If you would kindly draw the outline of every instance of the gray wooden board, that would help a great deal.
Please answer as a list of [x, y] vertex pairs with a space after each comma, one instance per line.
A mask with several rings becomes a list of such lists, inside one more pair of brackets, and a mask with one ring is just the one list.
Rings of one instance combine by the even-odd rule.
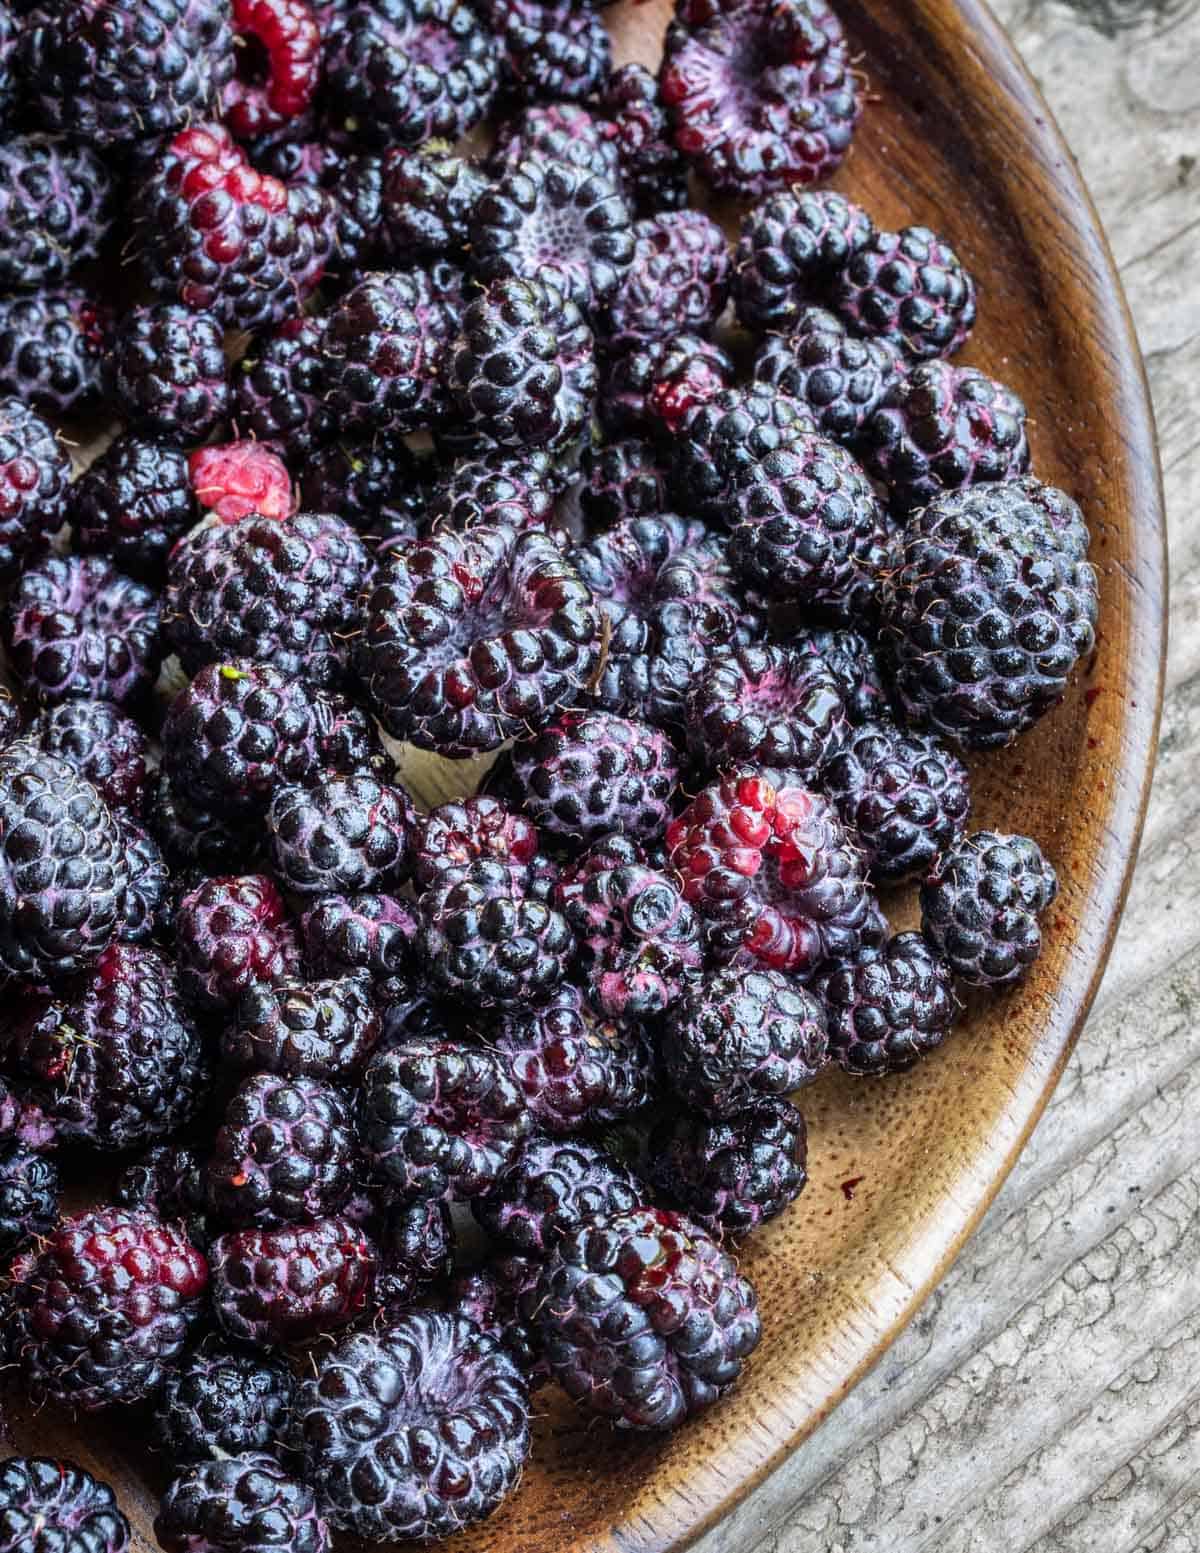
[[734, 1514], [697, 1544], [704, 1553], [1139, 1553], [1194, 1553], [1200, 1546], [1200, 1109], [1200, 765], [1200, 17], [1200, 0], [1072, 0], [993, 0], [1072, 145], [1106, 227], [1134, 314], [1154, 396], [1167, 494], [1171, 565], [1171, 646], [1161, 754], [1139, 863], [1125, 918], [1098, 1001], [1058, 1091], [1010, 1180], [940, 1288], [876, 1368], [811, 1439]]

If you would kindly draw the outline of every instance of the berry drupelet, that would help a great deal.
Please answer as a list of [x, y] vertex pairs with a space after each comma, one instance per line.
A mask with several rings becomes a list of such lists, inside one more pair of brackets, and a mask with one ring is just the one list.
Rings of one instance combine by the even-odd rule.
[[367, 549], [349, 525], [331, 514], [301, 513], [281, 521], [251, 515], [229, 525], [217, 524], [191, 532], [171, 551], [163, 611], [165, 635], [189, 674], [226, 657], [270, 664], [286, 676], [321, 686], [337, 683], [346, 673], [346, 639], [359, 625], [359, 596], [370, 573]]
[[602, 711], [562, 713], [532, 737], [518, 742], [507, 756], [502, 782], [496, 778], [496, 789], [511, 794], [538, 827], [570, 846], [586, 845], [613, 830], [648, 844], [658, 839], [666, 825], [679, 778], [679, 759], [667, 736], [651, 726]]
[[713, 1236], [746, 1233], [779, 1213], [802, 1192], [806, 1184], [807, 1137], [803, 1118], [793, 1105], [782, 1099], [765, 1099], [725, 1120], [679, 1113], [660, 1122], [651, 1136], [648, 1154], [650, 1177], [654, 1185]]
[[352, 118], [363, 136], [383, 144], [420, 145], [433, 138], [456, 141], [486, 116], [496, 91], [498, 76], [496, 43], [472, 8], [461, 0], [356, 0], [332, 18], [325, 36], [325, 82], [332, 109], [336, 116]]
[[[381, 1020], [371, 1001], [371, 984], [363, 975], [343, 975], [277, 986], [261, 985], [249, 989], [221, 1034], [221, 1057], [231, 1068], [281, 1076], [338, 1082], [355, 1081], [382, 1034]], [[347, 959], [357, 944], [353, 926], [346, 928], [345, 923], [371, 922], [364, 912], [364, 902], [386, 901], [386, 897], [364, 897], [339, 903], [346, 909], [339, 917], [345, 934], [330, 933], [324, 940], [325, 957], [318, 970], [330, 969], [330, 942], [345, 949]], [[329, 921], [337, 909], [338, 897], [320, 902], [304, 919], [305, 951], [311, 965], [315, 932], [313, 916]], [[386, 932], [381, 924], [370, 924]]]
[[184, 1358], [169, 1374], [156, 1401], [153, 1424], [155, 1443], [173, 1463], [200, 1462], [255, 1451], [277, 1454], [287, 1434], [294, 1383], [290, 1369], [280, 1360], [265, 1355], [237, 1353], [212, 1338]]
[[662, 1057], [672, 1086], [694, 1107], [714, 1117], [733, 1117], [765, 1100], [779, 1099], [816, 1079], [828, 1063], [825, 1015], [816, 997], [789, 977], [772, 969], [723, 968], [690, 989], [671, 1012], [662, 1032]]
[[[309, 109], [321, 78], [321, 34], [309, 0], [232, 0], [232, 18], [242, 47], [235, 57], [238, 69], [225, 86], [222, 98], [222, 118], [238, 139], [251, 140], [289, 126]], [[260, 72], [265, 62], [265, 80]]]
[[121, 571], [153, 582], [161, 578], [168, 553], [176, 540], [199, 519], [199, 508], [192, 491], [187, 454], [180, 448], [163, 440], [126, 433], [117, 437], [69, 489], [69, 517], [80, 552], [108, 555]]
[[191, 308], [210, 311], [223, 327], [263, 328], [297, 312], [321, 279], [331, 251], [334, 225], [329, 198], [323, 190], [301, 182], [288, 185], [256, 171], [224, 126], [198, 124], [177, 134], [157, 156], [138, 194], [134, 216], [144, 275], [154, 292]]
[[30, 1397], [89, 1412], [113, 1405], [137, 1402], [155, 1392], [184, 1349], [189, 1333], [202, 1315], [208, 1280], [208, 1264], [177, 1225], [166, 1225], [151, 1212], [110, 1207], [86, 1211], [61, 1221], [48, 1237], [14, 1261], [6, 1322], [10, 1346]]
[[811, 191], [792, 188], [773, 193], [754, 205], [743, 218], [734, 255], [732, 285], [736, 314], [745, 327], [754, 331], [790, 331], [798, 324], [812, 296], [830, 282], [874, 236], [875, 227], [867, 212], [843, 196], [828, 190]]
[[666, 36], [660, 79], [662, 96], [671, 115], [676, 145], [713, 189], [743, 196], [827, 179], [845, 155], [862, 108], [841, 23], [823, 0], [680, 0]]
[[326, 401], [327, 385], [322, 345], [326, 322], [323, 317], [300, 316], [283, 320], [276, 328], [252, 339], [243, 358], [234, 369], [232, 417], [243, 434], [280, 444], [288, 454], [298, 459], [335, 438], [338, 426]]
[[483, 194], [473, 209], [470, 229], [473, 267], [485, 282], [516, 278], [554, 287], [588, 315], [628, 284], [635, 255], [635, 238], [631, 214], [618, 185], [608, 177], [565, 161], [548, 161], [533, 157], [502, 170], [494, 184]]
[[71, 463], [69, 452], [46, 420], [16, 397], [0, 397], [0, 582], [13, 579], [29, 559], [42, 553], [67, 517]]
[[59, 1216], [59, 1174], [54, 1161], [18, 1142], [0, 1146], [0, 1258], [5, 1259], [31, 1241], [45, 1237], [53, 1228]]
[[34, 407], [66, 416], [93, 407], [101, 388], [101, 366], [111, 324], [111, 311], [83, 290], [72, 288], [0, 299], [0, 393], [14, 395]]
[[730, 258], [724, 234], [714, 221], [697, 210], [668, 211], [635, 223], [633, 230], [636, 245], [633, 260], [620, 288], [600, 313], [597, 322], [599, 342], [605, 353], [622, 354], [683, 333], [707, 335], [724, 309], [729, 293]]
[[678, 999], [691, 976], [702, 970], [704, 959], [701, 923], [690, 904], [684, 900], [674, 879], [647, 864], [638, 844], [619, 834], [599, 839], [563, 877], [555, 891], [555, 899], [578, 938], [581, 958], [599, 1010], [616, 1019], [646, 1019], [661, 1013]]
[[576, 1402], [628, 1429], [669, 1430], [716, 1401], [733, 1383], [762, 1335], [755, 1292], [731, 1259], [698, 1225], [675, 1213], [640, 1206], [578, 1227], [561, 1241], [549, 1259], [534, 1294], [534, 1330], [556, 1379]]
[[227, 1224], [268, 1226], [290, 1222], [309, 1222], [338, 1212], [351, 1195], [355, 1158], [353, 1123], [346, 1099], [337, 1089], [318, 1079], [259, 1073], [245, 1079], [228, 1102], [207, 1167], [208, 1192], [214, 1213]]
[[653, 1057], [639, 1025], [605, 1018], [593, 1009], [578, 986], [564, 983], [542, 1007], [512, 1012], [499, 1021], [490, 1039], [507, 1063], [537, 1129], [560, 1136], [626, 1119], [644, 1106], [650, 1097], [654, 1078]]
[[40, 118], [47, 127], [103, 148], [123, 148], [162, 138], [215, 106], [236, 65], [228, 0], [67, 0], [36, 12], [22, 40], [24, 62]]
[[645, 216], [666, 209], [677, 209], [687, 204], [687, 164], [671, 140], [668, 118], [656, 77], [640, 63], [626, 63], [612, 73], [599, 103], [610, 127], [611, 140], [607, 143], [615, 148], [621, 180], [638, 214]]
[[376, 722], [361, 705], [336, 691], [319, 691], [313, 697], [317, 760], [322, 772], [332, 776], [370, 776], [385, 780], [395, 775], [395, 765], [384, 744]]
[[443, 370], [448, 387], [473, 436], [484, 446], [498, 444], [507, 448], [543, 447], [555, 452], [576, 442], [590, 415], [597, 382], [592, 335], [576, 305], [555, 285], [538, 278], [507, 278], [494, 282], [464, 310], [460, 331], [443, 360]]
[[6, 3], [0, 11], [0, 121], [6, 120], [11, 111], [17, 90], [17, 81], [15, 71], [16, 61], [14, 57], [19, 34], [17, 20]]
[[1029, 478], [946, 493], [914, 516], [893, 540], [880, 594], [882, 639], [897, 699], [907, 721], [968, 749], [998, 748], [1009, 743], [1061, 700], [1075, 664], [1093, 650], [1098, 606], [1097, 573], [1086, 560], [1089, 534], [1079, 507], [1062, 492]]
[[953, 354], [968, 338], [976, 318], [976, 285], [947, 241], [925, 227], [907, 227], [898, 232], [876, 231], [841, 270], [833, 290], [834, 307], [854, 333], [884, 338], [915, 361]]
[[[412, 970], [410, 948], [417, 926], [409, 905], [386, 895], [326, 895], [318, 899], [303, 916], [301, 926], [305, 958], [311, 972], [317, 976], [341, 978], [367, 978], [375, 1000], [384, 1006], [405, 1000], [411, 989]], [[356, 1063], [362, 1040], [357, 1014], [343, 1026], [339, 994], [331, 1003], [329, 1046], [323, 1033], [313, 1037], [315, 1043], [311, 1061], [325, 1061], [317, 1054], [328, 1051], [330, 1061]], [[325, 1004], [316, 1004], [321, 1013], [305, 1014], [303, 999], [292, 1017], [304, 1021], [297, 1029], [296, 1039], [307, 1046], [309, 1036], [299, 1037], [299, 1030], [312, 1027], [322, 1033], [326, 1025]]]
[[808, 407], [822, 435], [857, 448], [874, 415], [901, 370], [901, 354], [888, 341], [876, 338], [858, 339], [831, 313], [819, 307], [804, 307], [787, 338], [771, 335], [755, 358], [754, 380], [771, 385]]
[[149, 587], [119, 573], [105, 557], [50, 555], [25, 570], [4, 609], [4, 641], [29, 695], [48, 705], [74, 698], [100, 698], [119, 706], [143, 699], [157, 675], [161, 659], [158, 595]]
[[300, 1383], [295, 1402], [296, 1433], [306, 1478], [314, 1483], [332, 1526], [377, 1541], [413, 1538], [424, 1542], [445, 1537], [490, 1514], [516, 1484], [529, 1449], [528, 1388], [514, 1362], [498, 1341], [461, 1315], [422, 1310], [405, 1313], [373, 1333], [356, 1333], [315, 1360], [315, 1373]]
[[360, 1130], [363, 1149], [377, 1171], [405, 1198], [426, 1197], [463, 1201], [487, 1192], [513, 1160], [531, 1122], [520, 1095], [500, 1056], [486, 1049], [437, 1040], [411, 1041], [378, 1052], [366, 1066], [360, 1097]]
[[0, 750], [11, 743], [22, 733], [25, 723], [25, 713], [23, 708], [7, 686], [0, 685]]
[[598, 707], [668, 728], [682, 727], [686, 720], [686, 697], [714, 651], [723, 646], [751, 641], [761, 635], [761, 621], [736, 584], [724, 537], [708, 531], [703, 524], [667, 515], [627, 520], [576, 548], [571, 555], [582, 579], [596, 599], [606, 623], [606, 650], [597, 676], [589, 685], [590, 697]]
[[10, 1457], [0, 1463], [0, 1544], [14, 1553], [125, 1553], [130, 1544], [130, 1527], [110, 1486], [96, 1479], [72, 1461], [40, 1457]]
[[292, 1478], [274, 1457], [257, 1451], [208, 1460], [191, 1465], [171, 1481], [153, 1523], [156, 1540], [165, 1553], [274, 1553], [274, 1549], [287, 1548], [292, 1553], [332, 1553], [332, 1542], [325, 1518], [320, 1514], [312, 1488]]
[[291, 979], [298, 968], [300, 957], [296, 935], [277, 885], [265, 874], [208, 878], [182, 897], [176, 915], [176, 946], [182, 987], [187, 998], [202, 1010], [221, 1013], [236, 1008], [244, 994], [261, 987], [279, 986]]
[[0, 147], [0, 286], [6, 291], [31, 291], [61, 285], [78, 265], [97, 258], [112, 222], [115, 208], [113, 177], [96, 152], [86, 146], [38, 136], [11, 136]]
[[123, 900], [130, 881], [127, 855], [120, 827], [94, 788], [69, 762], [20, 740], [0, 753], [0, 970], [32, 979], [67, 977], [87, 968], [110, 945], [120, 926]]
[[1010, 479], [1024, 474], [1030, 464], [1025, 405], [1013, 392], [981, 372], [938, 359], [919, 364], [893, 383], [863, 426], [859, 449], [867, 470], [887, 486], [891, 506], [897, 515], [906, 515], [926, 505], [943, 492], [983, 482]]
[[405, 881], [409, 864], [409, 839], [414, 817], [412, 805], [405, 790], [366, 776], [324, 778], [309, 788], [285, 785], [276, 792], [266, 820], [276, 872], [289, 890], [302, 896], [348, 895], [388, 889]]
[[368, 271], [384, 269], [389, 255], [383, 224], [384, 155], [378, 151], [345, 157], [328, 180], [324, 176], [318, 181], [327, 188], [335, 220], [333, 250], [328, 263], [335, 284], [352, 284]]
[[117, 328], [106, 367], [119, 414], [132, 430], [185, 442], [202, 442], [228, 418], [230, 398], [222, 329], [215, 316], [171, 302], [132, 309]]
[[1023, 836], [984, 831], [972, 834], [939, 857], [921, 888], [922, 927], [925, 935], [960, 980], [971, 986], [1005, 986], [1017, 981], [1041, 954], [1042, 938], [1039, 919], [1058, 894], [1057, 876], [1035, 841]]
[[629, 1211], [639, 1206], [645, 1190], [628, 1169], [595, 1144], [582, 1140], [560, 1140], [537, 1137], [528, 1140], [493, 1190], [473, 1203], [473, 1213], [490, 1236], [505, 1246], [536, 1259], [547, 1256], [569, 1232], [594, 1217]]
[[795, 776], [744, 769], [726, 774], [702, 790], [666, 831], [671, 864], [681, 880], [685, 899], [707, 919], [710, 948], [723, 959], [738, 959], [804, 976], [812, 974], [826, 959], [848, 957], [857, 951], [871, 915], [871, 896], [863, 875], [862, 860], [830, 801], [803, 786]]
[[328, 141], [301, 137], [320, 134], [322, 127], [312, 112], [300, 116], [293, 122], [248, 143], [247, 148], [251, 161], [255, 167], [285, 183], [304, 182], [327, 189], [331, 187], [352, 158], [348, 154], [353, 143], [329, 125], [334, 138]]
[[475, 162], [455, 154], [447, 142], [434, 142], [420, 148], [394, 147], [385, 155], [382, 191], [383, 230], [394, 254], [433, 258], [453, 256], [463, 251], [469, 240], [469, 223], [475, 205], [489, 184], [486, 175]]
[[443, 530], [395, 555], [383, 570], [368, 602], [366, 626], [359, 647], [359, 671], [375, 712], [391, 735], [456, 758], [495, 748], [579, 693], [595, 670], [600, 636], [599, 618], [589, 589], [551, 535], [534, 530], [518, 534], [500, 525], [481, 525], [462, 535]]
[[0, 1076], [0, 1140], [5, 1148], [15, 1144], [40, 1153], [55, 1148], [57, 1141], [57, 1132], [52, 1120], [42, 1115], [36, 1106], [19, 1095], [4, 1077]]
[[53, 1121], [60, 1139], [77, 1139], [103, 1150], [129, 1150], [174, 1132], [194, 1115], [207, 1093], [210, 1078], [209, 1063], [199, 1033], [182, 1004], [174, 964], [160, 951], [139, 945], [117, 943], [103, 951], [89, 977], [61, 996], [30, 988], [14, 1012], [0, 1057], [17, 1090]]
[[312, 1223], [245, 1229], [219, 1236], [211, 1248], [213, 1308], [225, 1334], [238, 1342], [267, 1347], [304, 1341], [351, 1324], [370, 1310], [378, 1251], [364, 1232], [345, 1217], [335, 1216]]
[[820, 977], [814, 986], [826, 1009], [830, 1057], [847, 1072], [861, 1076], [875, 1076], [907, 1070], [948, 1036], [958, 1008], [948, 967], [920, 932], [895, 934], [883, 947], [865, 948], [851, 960], [837, 965]]
[[177, 896], [169, 866], [155, 838], [141, 823], [126, 812], [115, 812], [125, 848], [131, 883], [122, 897], [119, 942], [141, 944], [153, 939], [165, 939], [172, 926]]
[[938, 855], [962, 839], [970, 809], [969, 773], [958, 759], [929, 736], [884, 722], [867, 722], [853, 729], [823, 766], [820, 778], [823, 791], [836, 802], [842, 820], [861, 845], [871, 876], [877, 880], [897, 881], [925, 874]]
[[163, 766], [174, 788], [199, 806], [252, 813], [265, 811], [277, 787], [314, 778], [317, 768], [316, 732], [312, 704], [305, 687], [269, 665], [249, 662], [226, 662], [209, 664], [171, 702], [163, 727]]
[[694, 686], [689, 701], [689, 742], [694, 759], [707, 770], [749, 763], [790, 769], [812, 778], [842, 743], [846, 733], [845, 704], [838, 681], [821, 658], [781, 646], [751, 645], [718, 648]]

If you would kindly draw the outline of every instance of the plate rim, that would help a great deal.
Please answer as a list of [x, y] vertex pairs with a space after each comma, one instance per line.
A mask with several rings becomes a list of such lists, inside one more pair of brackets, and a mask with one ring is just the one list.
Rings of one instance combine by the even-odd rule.
[[1139, 852], [1157, 761], [1169, 642], [1169, 565], [1164, 487], [1151, 391], [1129, 303], [1101, 218], [1073, 153], [1032, 72], [986, 0], [946, 0], [960, 34], [983, 34], [988, 56], [1004, 62], [1007, 78], [997, 77], [997, 88], [1024, 97], [1030, 110], [1021, 117], [1022, 134], [1031, 145], [1043, 147], [1047, 181], [1056, 182], [1082, 218], [1070, 222], [1082, 249], [1095, 257], [1098, 283], [1087, 288], [1092, 324], [1102, 325], [1113, 389], [1130, 389], [1120, 407], [1125, 447], [1122, 490], [1140, 497], [1127, 505], [1138, 517], [1130, 527], [1140, 575], [1130, 586], [1129, 654], [1114, 745], [1144, 752], [1119, 769], [1122, 781], [1113, 783], [1104, 832], [1111, 839], [1095, 856], [1100, 873], [1088, 888], [1085, 910], [1102, 906], [1103, 929], [1081, 950], [1079, 934], [1061, 984], [1079, 985], [1073, 1018], [1056, 1031], [1053, 1007], [1045, 1022], [1048, 1064], [983, 1187], [923, 1278], [913, 1283], [900, 1311], [867, 1347], [833, 1394], [826, 1395], [807, 1417], [720, 1497], [698, 1506], [688, 1526], [665, 1538], [644, 1506], [636, 1535], [614, 1525], [611, 1535], [612, 1553], [684, 1553], [744, 1502], [820, 1426], [888, 1351], [948, 1272], [999, 1193], [1048, 1105], [1093, 1006], [1122, 918]]

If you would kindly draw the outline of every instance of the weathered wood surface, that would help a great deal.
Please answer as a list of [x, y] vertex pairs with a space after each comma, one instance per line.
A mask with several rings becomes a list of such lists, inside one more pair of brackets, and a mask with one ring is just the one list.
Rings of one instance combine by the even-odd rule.
[[1162, 745], [1141, 857], [1123, 925], [1098, 1002], [1048, 1112], [980, 1229], [913, 1325], [817, 1433], [736, 1512], [697, 1544], [702, 1553], [1181, 1553], [1200, 1548], [1200, 1169], [1195, 1142], [1200, 1100], [1200, 927], [1194, 839], [1200, 819], [1200, 521], [1200, 2], [1129, 0], [993, 0], [1055, 112], [1095, 198], [1122, 273], [1147, 363], [1160, 430], [1171, 542], [1171, 645]]

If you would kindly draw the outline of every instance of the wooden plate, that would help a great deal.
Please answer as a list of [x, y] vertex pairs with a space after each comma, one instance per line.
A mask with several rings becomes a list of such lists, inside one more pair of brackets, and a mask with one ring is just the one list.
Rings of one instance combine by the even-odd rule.
[[[1075, 495], [1088, 515], [1103, 590], [1099, 651], [1061, 707], [1013, 750], [975, 762], [976, 823], [1036, 836], [1057, 866], [1063, 889], [1048, 919], [1046, 952], [1026, 984], [1006, 997], [975, 1003], [958, 1034], [913, 1075], [873, 1084], [832, 1075], [801, 1098], [810, 1126], [811, 1185], [790, 1211], [747, 1243], [741, 1261], [759, 1288], [766, 1335], [741, 1386], [721, 1405], [669, 1439], [627, 1438], [584, 1420], [552, 1387], [540, 1393], [534, 1455], [521, 1489], [496, 1516], [452, 1544], [463, 1553], [652, 1553], [686, 1547], [800, 1443], [884, 1350], [946, 1268], [1002, 1182], [1047, 1100], [1086, 1014], [1108, 955], [1138, 840], [1155, 749], [1166, 620], [1163, 510], [1148, 393], [1118, 281], [1092, 206], [1045, 106], [995, 21], [977, 0], [840, 0], [840, 10], [872, 89], [867, 113], [837, 185], [861, 200], [884, 226], [923, 222], [944, 232], [981, 281], [980, 323], [964, 359], [1012, 385], [1031, 409], [1035, 471]], [[67, 1451], [114, 1483], [145, 1549], [164, 1468], [145, 1452], [138, 1415], [114, 1414], [69, 1425], [49, 1412], [14, 1420], [19, 1448]], [[607, 11], [622, 56], [656, 64], [669, 0]], [[428, 791], [443, 789], [449, 775], [415, 761], [406, 773]], [[910, 903], [888, 903], [901, 920]]]

